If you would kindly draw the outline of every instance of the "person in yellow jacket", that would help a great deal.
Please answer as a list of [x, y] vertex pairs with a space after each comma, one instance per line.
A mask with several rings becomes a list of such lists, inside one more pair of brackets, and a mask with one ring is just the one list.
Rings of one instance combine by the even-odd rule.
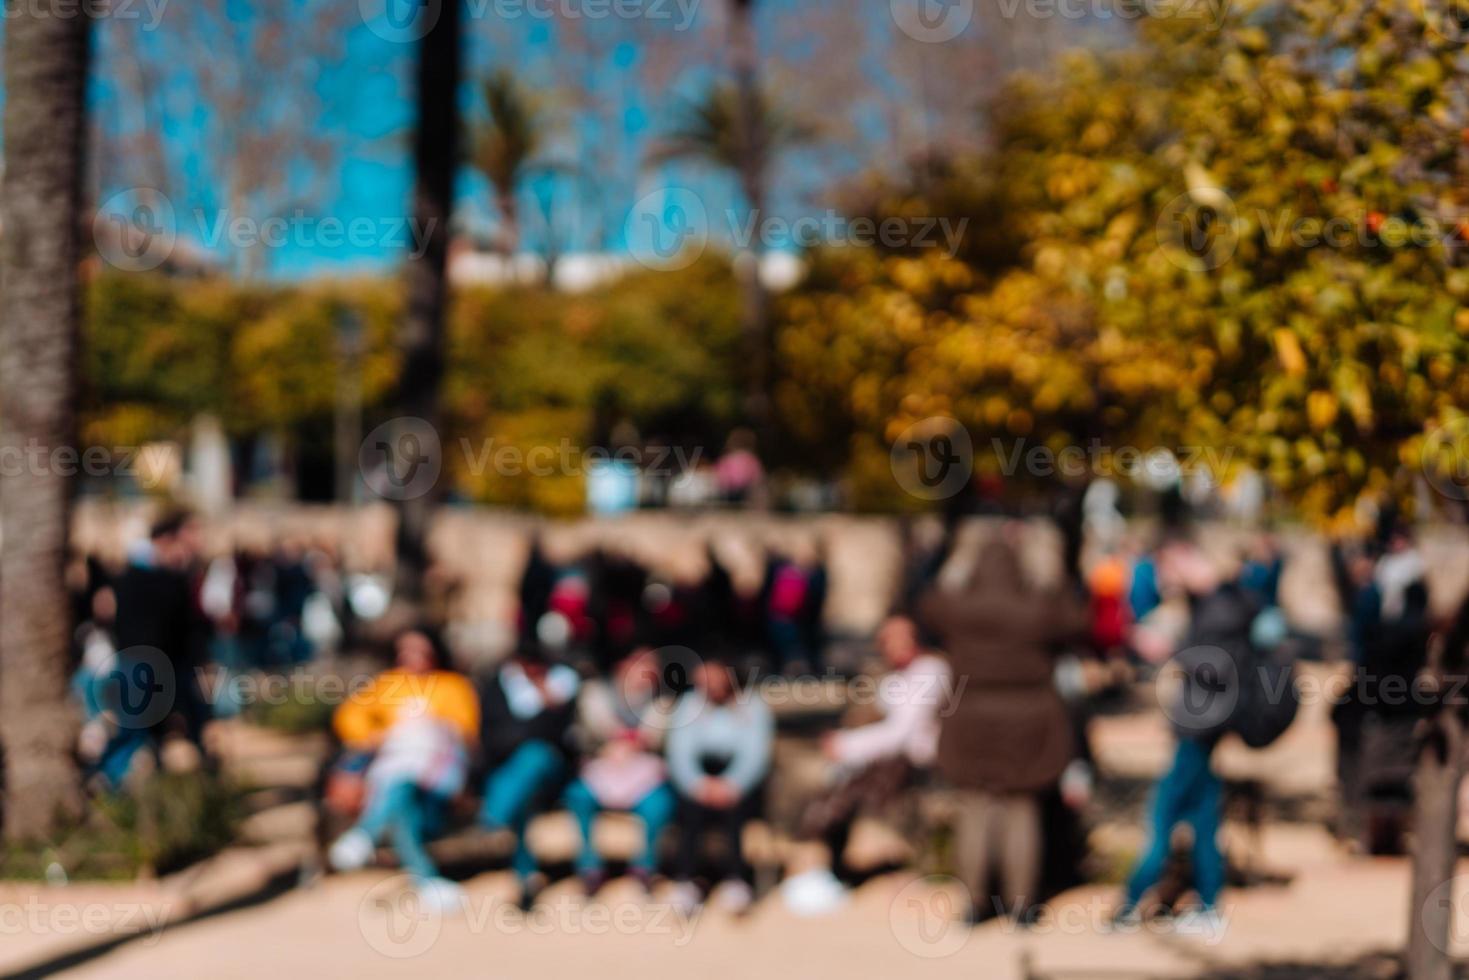
[[431, 827], [438, 823], [448, 803], [462, 790], [468, 770], [469, 752], [478, 739], [480, 720], [479, 700], [470, 681], [459, 673], [439, 668], [439, 651], [427, 632], [413, 629], [400, 635], [396, 644], [396, 667], [380, 674], [363, 690], [356, 692], [335, 712], [334, 727], [346, 748], [376, 753], [366, 772], [367, 802], [359, 822], [333, 844], [327, 857], [337, 871], [361, 868], [371, 862], [378, 841], [389, 832], [403, 868], [415, 878], [424, 902], [446, 910], [458, 905], [462, 896], [457, 886], [440, 877], [424, 846]]

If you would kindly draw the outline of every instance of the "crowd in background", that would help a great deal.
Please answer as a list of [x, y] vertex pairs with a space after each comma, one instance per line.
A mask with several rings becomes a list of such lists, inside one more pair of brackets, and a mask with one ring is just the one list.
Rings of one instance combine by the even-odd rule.
[[[153, 523], [146, 539], [132, 542], [120, 567], [112, 567], [95, 556], [78, 556], [68, 568], [77, 622], [73, 686], [84, 713], [82, 752], [92, 771], [109, 789], [119, 787], [141, 749], [157, 749], [166, 736], [177, 734], [204, 752], [203, 729], [209, 719], [235, 715], [242, 707], [226, 697], [209, 701], [200, 682], [205, 667], [229, 676], [260, 670], [287, 671], [339, 646], [357, 618], [339, 560], [329, 544], [285, 537], [274, 549], [242, 549], [206, 558], [198, 518], [186, 512], [169, 512]], [[227, 693], [233, 688], [223, 683], [216, 688]]]
[[636, 647], [685, 647], [794, 676], [821, 672], [827, 639], [824, 624], [828, 587], [827, 561], [820, 544], [798, 554], [767, 546], [758, 588], [740, 589], [712, 543], [706, 544], [703, 561], [680, 564], [672, 571], [650, 567], [631, 555], [601, 548], [564, 564], [550, 560], [536, 537], [532, 542], [520, 584], [517, 628], [521, 646], [536, 645], [604, 674]]
[[[1215, 746], [1230, 733], [1256, 748], [1270, 744], [1294, 719], [1294, 699], [1261, 697], [1250, 679], [1273, 671], [1288, 679], [1301, 648], [1279, 609], [1284, 560], [1270, 535], [1260, 535], [1235, 561], [1221, 562], [1182, 527], [1166, 528], [1145, 548], [1131, 547], [1084, 508], [1058, 514], [1060, 577], [1048, 587], [1034, 585], [1022, 559], [1020, 526], [1002, 523], [979, 547], [959, 550], [955, 524], [926, 545], [910, 540], [892, 608], [871, 646], [884, 679], [875, 718], [820, 738], [827, 776], [803, 803], [791, 834], [827, 845], [828, 866], [794, 874], [780, 887], [792, 909], [831, 908], [861, 876], [847, 853], [857, 817], [938, 787], [953, 798], [953, 864], [975, 900], [974, 916], [1030, 916], [1044, 898], [1080, 880], [1083, 817], [1094, 779], [1086, 726], [1100, 699], [1171, 661], [1182, 669], [1182, 698], [1167, 714], [1177, 736], [1174, 756], [1148, 804], [1148, 840], [1120, 905], [1120, 921], [1142, 916], [1165, 884], [1177, 825], [1193, 830], [1187, 888], [1198, 897], [1192, 920], [1209, 926], [1227, 875], [1217, 839], [1225, 787], [1210, 763]], [[533, 906], [548, 879], [526, 835], [533, 818], [554, 808], [569, 811], [582, 837], [574, 869], [591, 895], [609, 879], [592, 830], [603, 812], [635, 815], [644, 835], [626, 873], [646, 886], [666, 872], [677, 901], [693, 906], [711, 895], [739, 910], [755, 899], [745, 828], [768, 815], [777, 718], [751, 681], [774, 674], [805, 678], [825, 670], [826, 559], [820, 547], [789, 555], [771, 547], [757, 589], [739, 589], [711, 545], [702, 562], [671, 574], [609, 549], [558, 562], [534, 539], [521, 575], [515, 651], [500, 661], [463, 674], [433, 628], [405, 629], [394, 640], [395, 665], [338, 708], [333, 727], [344, 748], [329, 777], [325, 801], [354, 820], [328, 851], [337, 869], [363, 867], [388, 842], [429, 901], [451, 907], [460, 893], [436, 868], [427, 844], [454, 823], [455, 801], [475, 797], [474, 825], [506, 840], [524, 906]], [[239, 707], [205, 697], [196, 670], [290, 670], [351, 637], [353, 591], [330, 548], [285, 539], [275, 549], [203, 557], [196, 518], [175, 513], [160, 519], [119, 569], [79, 558], [73, 569], [79, 627], [76, 692], [88, 715], [82, 749], [103, 788], [120, 787], [137, 757], [173, 738], [193, 743], [207, 763], [204, 724]], [[1385, 678], [1412, 679], [1424, 665], [1430, 632], [1425, 567], [1407, 530], [1389, 519], [1374, 538], [1333, 547], [1354, 681], [1337, 707], [1342, 837], [1375, 854], [1400, 848], [1410, 796], [1406, 750], [1420, 703], [1379, 696]], [[171, 671], [176, 692], [162, 716], [124, 704], [129, 684]], [[1238, 687], [1225, 716], [1197, 710], [1198, 692], [1217, 692], [1220, 666]], [[662, 839], [676, 828], [677, 848], [666, 858]], [[1092, 557], [1083, 569], [1082, 540], [1091, 535]]]

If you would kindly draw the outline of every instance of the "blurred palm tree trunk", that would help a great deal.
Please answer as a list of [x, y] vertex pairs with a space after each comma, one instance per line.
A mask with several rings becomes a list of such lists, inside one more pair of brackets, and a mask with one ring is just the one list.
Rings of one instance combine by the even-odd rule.
[[[85, 95], [89, 58], [90, 18], [16, 9], [6, 21], [4, 59], [4, 171], [0, 226], [0, 458], [28, 462], [0, 468], [0, 742], [4, 756], [4, 832], [11, 841], [45, 838], [61, 820], [79, 815], [83, 796], [74, 755], [76, 720], [67, 695], [72, 612], [64, 577], [74, 483], [50, 452], [77, 446], [76, 396], [79, 353], [81, 186], [84, 170], [86, 119]], [[33, 466], [25, 452], [34, 445], [49, 453]]]
[[1457, 852], [1458, 794], [1465, 775], [1464, 725], [1454, 709], [1445, 709], [1431, 721], [1429, 734], [1419, 753], [1413, 779], [1414, 801], [1414, 830], [1408, 970], [1410, 980], [1450, 980], [1456, 974], [1450, 952], [1455, 914], [1452, 891], [1441, 886], [1454, 881]]
[[[445, 0], [433, 26], [421, 40], [417, 72], [417, 124], [414, 140], [416, 181], [413, 205], [418, 246], [407, 265], [407, 309], [400, 335], [403, 362], [398, 395], [399, 409], [404, 416], [421, 419], [437, 430], [441, 423], [440, 390], [444, 369], [445, 318], [447, 303], [447, 257], [456, 165], [459, 159], [457, 94], [461, 71], [461, 0]], [[400, 502], [397, 542], [397, 595], [413, 603], [422, 599], [428, 556], [426, 538], [439, 493], [437, 487]]]
[[1430, 669], [1441, 698], [1432, 715], [1421, 723], [1418, 753], [1413, 778], [1414, 805], [1411, 897], [1407, 963], [1410, 980], [1450, 980], [1455, 974], [1451, 945], [1456, 936], [1453, 888], [1458, 855], [1459, 792], [1469, 766], [1462, 692], [1465, 688], [1466, 653], [1469, 649], [1469, 601], [1464, 602]]
[[737, 168], [741, 190], [752, 213], [754, 233], [744, 260], [738, 267], [743, 331], [749, 354], [749, 377], [745, 412], [751, 424], [762, 437], [767, 434], [771, 418], [771, 341], [769, 323], [769, 299], [760, 275], [765, 249], [761, 230], [767, 219], [768, 142], [759, 79], [759, 63], [754, 24], [755, 0], [730, 0], [730, 28], [729, 47], [736, 92]]

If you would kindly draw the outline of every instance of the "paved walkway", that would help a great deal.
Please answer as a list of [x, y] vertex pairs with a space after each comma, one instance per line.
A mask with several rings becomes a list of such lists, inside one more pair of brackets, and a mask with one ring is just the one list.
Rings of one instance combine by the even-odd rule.
[[[514, 882], [502, 871], [467, 881], [467, 901], [460, 913], [445, 917], [424, 912], [395, 873], [376, 871], [329, 879], [264, 904], [137, 939], [73, 971], [78, 977], [223, 978], [297, 976], [373, 978], [406, 974], [522, 980], [581, 976], [607, 980], [729, 980], [867, 976], [1016, 978], [1053, 977], [1057, 980], [1263, 976], [1250, 970], [1262, 963], [1342, 964], [1401, 948], [1408, 928], [1408, 870], [1405, 860], [1350, 858], [1316, 822], [1275, 822], [1252, 840], [1236, 824], [1225, 827], [1231, 850], [1289, 883], [1230, 891], [1225, 898], [1226, 929], [1217, 942], [1150, 929], [1126, 936], [1103, 931], [1117, 893], [1114, 886], [1087, 886], [1056, 899], [1051, 918], [1026, 931], [995, 923], [970, 931], [955, 920], [963, 899], [952, 879], [920, 879], [912, 873], [883, 876], [858, 890], [845, 910], [825, 919], [797, 919], [774, 894], [742, 920], [711, 909], [691, 919], [616, 882], [597, 903], [585, 902], [573, 880], [552, 886], [542, 910], [527, 918], [510, 907]], [[1234, 778], [1260, 779], [1273, 799], [1318, 799], [1330, 790], [1330, 734], [1324, 705], [1307, 705], [1296, 728], [1266, 754], [1223, 747], [1218, 768]], [[1167, 759], [1168, 733], [1156, 714], [1100, 719], [1095, 734], [1099, 760], [1112, 777], [1143, 781]], [[1093, 847], [1123, 864], [1140, 844], [1141, 830], [1127, 815], [1113, 814], [1093, 831]], [[1462, 909], [1469, 909], [1469, 871], [1451, 886]]]
[[[1212, 971], [1231, 972], [1264, 962], [1342, 963], [1401, 946], [1406, 928], [1407, 871], [1402, 861], [1351, 861], [1312, 841], [1291, 885], [1230, 893], [1226, 900], [1227, 925], [1221, 942], [1151, 931], [1118, 936], [1100, 931], [1116, 893], [1104, 886], [1081, 889], [1057, 899], [1055, 918], [1026, 931], [994, 923], [972, 931], [952, 921], [954, 886], [899, 874], [877, 879], [858, 890], [847, 910], [826, 919], [795, 919], [772, 897], [742, 921], [713, 910], [688, 918], [663, 905], [638, 902], [625, 888], [611, 887], [604, 903], [586, 904], [569, 882], [548, 893], [544, 910], [528, 918], [508, 907], [512, 883], [505, 873], [486, 875], [468, 882], [464, 912], [443, 918], [420, 910], [394, 875], [377, 872], [332, 879], [259, 907], [190, 925], [130, 944], [73, 972], [76, 977], [225, 978], [297, 976], [374, 978], [405, 975], [533, 980], [543, 977], [596, 977], [600, 980], [730, 980], [868, 976], [1022, 978], [1030, 974], [1068, 980], [1198, 976]], [[1301, 854], [1304, 841], [1270, 833], [1270, 850]]]

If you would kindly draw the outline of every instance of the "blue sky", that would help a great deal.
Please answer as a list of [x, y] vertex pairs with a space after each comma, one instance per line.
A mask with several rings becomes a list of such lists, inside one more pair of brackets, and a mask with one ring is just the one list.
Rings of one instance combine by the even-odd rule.
[[[273, 247], [256, 250], [259, 274], [285, 279], [388, 271], [403, 258], [411, 174], [408, 153], [415, 44], [388, 39], [380, 21], [365, 23], [360, 11], [381, 0], [261, 0], [153, 0], [168, 3], [156, 31], [121, 22], [99, 25], [93, 89], [103, 149], [97, 166], [98, 201], [135, 186], [160, 186], [172, 203], [179, 236], [225, 259], [240, 253], [226, 242], [227, 218], [257, 229], [266, 217], [286, 216], [289, 226]], [[690, 188], [704, 205], [712, 235], [722, 238], [741, 203], [729, 176], [683, 164], [654, 169], [645, 164], [647, 152], [684, 103], [694, 102], [716, 76], [722, 43], [721, 0], [633, 0], [663, 14], [635, 20], [531, 16], [516, 4], [557, 2], [563, 10], [592, 11], [596, 0], [467, 0], [473, 12], [466, 22], [466, 83], [459, 99], [466, 119], [483, 112], [475, 81], [501, 65], [514, 69], [553, 126], [548, 153], [563, 170], [527, 181], [520, 196], [526, 248], [539, 249], [548, 238], [542, 209], [554, 202], [554, 228], [563, 250], [621, 251], [629, 248], [624, 222], [639, 200], [667, 186]], [[770, 88], [804, 120], [825, 130], [822, 144], [786, 155], [778, 171], [772, 211], [788, 219], [823, 211], [828, 188], [845, 177], [894, 164], [901, 130], [918, 111], [889, 57], [896, 37], [913, 56], [893, 63], [922, 73], [937, 56], [961, 57], [978, 43], [978, 24], [947, 45], [912, 45], [898, 34], [888, 0], [765, 0], [759, 28]], [[976, 106], [992, 80], [980, 72], [939, 68], [937, 92], [950, 103], [927, 130], [980, 132]], [[495, 233], [497, 219], [481, 177], [466, 168], [459, 183], [461, 230], [483, 239]], [[364, 234], [335, 241], [330, 233], [353, 225]], [[251, 121], [233, 127], [226, 100]], [[143, 150], [151, 133], [161, 134], [154, 157]], [[230, 186], [256, 189], [244, 199], [231, 198]], [[274, 132], [282, 137], [274, 146], [256, 137]], [[144, 0], [132, 2], [145, 18]]]

